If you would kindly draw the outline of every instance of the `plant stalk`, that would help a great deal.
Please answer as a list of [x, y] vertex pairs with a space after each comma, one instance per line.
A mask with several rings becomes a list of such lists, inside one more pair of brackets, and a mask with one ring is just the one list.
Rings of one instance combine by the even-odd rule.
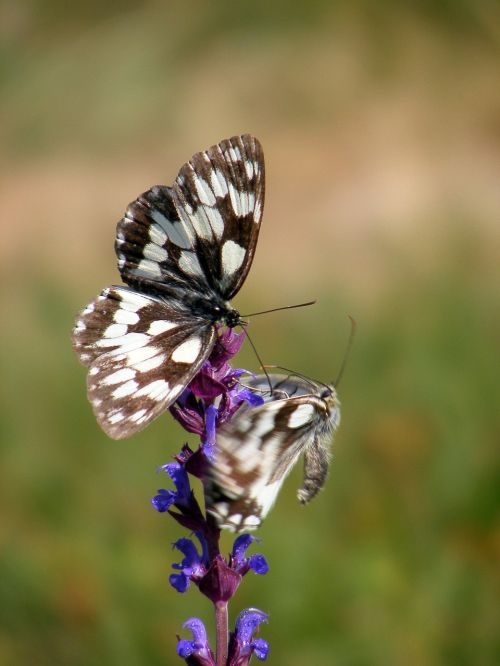
[[228, 654], [228, 602], [224, 601], [220, 601], [214, 604], [215, 613], [216, 635], [216, 660], [217, 666], [226, 666], [227, 662]]

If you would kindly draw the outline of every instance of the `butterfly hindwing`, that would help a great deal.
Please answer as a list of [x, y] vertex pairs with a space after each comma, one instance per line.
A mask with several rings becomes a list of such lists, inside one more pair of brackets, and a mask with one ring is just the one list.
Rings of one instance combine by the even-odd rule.
[[[274, 503], [282, 484], [302, 453], [304, 454], [304, 482], [298, 493], [299, 500], [305, 504], [320, 490], [327, 476], [331, 434], [338, 424], [340, 415], [338, 401], [332, 387], [326, 392], [317, 386], [312, 392], [311, 383], [275, 375], [271, 377], [274, 391], [261, 407], [241, 409], [228, 424], [224, 424], [218, 433], [215, 461], [211, 466], [206, 487], [207, 510], [216, 518], [220, 526], [235, 530], [255, 529], [267, 514]], [[264, 390], [266, 378], [258, 377], [249, 382], [250, 386]]]
[[121, 287], [109, 287], [85, 309], [78, 320], [74, 332], [74, 346], [82, 362], [89, 367], [87, 384], [89, 398], [99, 423], [108, 435], [117, 439], [127, 437], [143, 428], [177, 398], [211, 351], [215, 340], [215, 328], [210, 325], [200, 326], [199, 321], [174, 308], [164, 301]]
[[153, 291], [168, 297], [181, 299], [188, 288], [185, 281], [189, 281], [189, 290], [207, 292], [209, 288], [206, 278], [196, 258], [194, 233], [180, 219], [174, 204], [172, 188], [164, 186], [155, 186], [143, 194], [128, 206], [126, 213], [117, 226], [115, 249], [118, 259], [118, 267], [125, 282], [144, 291]]

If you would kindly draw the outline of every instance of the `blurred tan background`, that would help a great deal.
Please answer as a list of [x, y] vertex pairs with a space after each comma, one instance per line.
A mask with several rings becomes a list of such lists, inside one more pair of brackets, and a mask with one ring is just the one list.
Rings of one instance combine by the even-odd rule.
[[[74, 315], [106, 285], [119, 282], [113, 250], [114, 229], [128, 202], [155, 183], [171, 184], [180, 165], [197, 151], [235, 133], [250, 132], [259, 137], [266, 153], [267, 193], [263, 227], [252, 272], [235, 303], [243, 312], [318, 298], [315, 308], [259, 317], [252, 322], [252, 335], [265, 361], [287, 365], [327, 382], [336, 375], [345, 349], [350, 314], [359, 322], [357, 339], [340, 389], [344, 412], [327, 489], [305, 510], [294, 500], [301, 470], [292, 476], [260, 534], [272, 570], [266, 578], [247, 578], [232, 607], [232, 618], [243, 606], [257, 606], [272, 615], [262, 634], [271, 644], [270, 663], [287, 665], [384, 666], [490, 665], [498, 663], [498, 599], [495, 588], [500, 542], [498, 515], [498, 369], [500, 228], [500, 4], [493, 0], [411, 3], [215, 1], [120, 3], [3, 0], [0, 6], [0, 260], [2, 307], [0, 438], [0, 664], [133, 666], [176, 663], [175, 636], [185, 619], [197, 614], [212, 628], [210, 606], [193, 591], [182, 597], [168, 586], [172, 543], [182, 532], [149, 507], [149, 499], [166, 481], [154, 473], [184, 442], [184, 433], [165, 416], [131, 441], [111, 442], [98, 428], [85, 397], [85, 372], [71, 352], [69, 337]], [[256, 370], [255, 356], [246, 348], [237, 362]]]

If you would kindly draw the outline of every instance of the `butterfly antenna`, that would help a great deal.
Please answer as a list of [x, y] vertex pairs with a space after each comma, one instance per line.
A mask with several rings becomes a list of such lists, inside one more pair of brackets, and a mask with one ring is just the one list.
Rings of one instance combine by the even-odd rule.
[[241, 327], [245, 333], [246, 336], [252, 348], [263, 371], [269, 386], [270, 393], [273, 394], [273, 389], [271, 381], [265, 365], [264, 365], [260, 356], [245, 326], [240, 323]]
[[343, 375], [346, 365], [347, 360], [350, 353], [355, 335], [357, 324], [353, 317], [349, 315], [349, 317], [351, 324], [351, 329], [343, 359], [336, 379], [332, 384], [336, 389]]
[[314, 300], [303, 303], [291, 305], [284, 306], [253, 313], [242, 315], [242, 317], [248, 317], [280, 311], [284, 310], [297, 308], [304, 307], [312, 305], [316, 303], [316, 299]]

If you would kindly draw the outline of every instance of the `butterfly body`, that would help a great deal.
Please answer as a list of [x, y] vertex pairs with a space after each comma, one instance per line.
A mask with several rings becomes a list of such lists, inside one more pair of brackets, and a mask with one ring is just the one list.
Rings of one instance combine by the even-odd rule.
[[299, 501], [304, 504], [310, 501], [325, 484], [329, 466], [331, 438], [340, 422], [340, 404], [333, 386], [328, 386], [291, 376], [270, 375], [273, 391], [269, 391], [266, 378], [263, 374], [250, 380], [247, 385], [262, 394], [265, 402], [259, 407], [242, 409], [218, 431], [215, 462], [211, 466], [205, 488], [207, 508], [221, 526], [232, 530], [253, 529], [258, 527], [271, 508], [285, 479], [301, 455], [304, 455], [304, 476], [303, 483], [297, 494]]
[[260, 143], [248, 134], [225, 140], [196, 155], [181, 168], [173, 186], [154, 186], [131, 203], [117, 226], [115, 246], [120, 274], [127, 286], [108, 286], [78, 317], [73, 333], [73, 345], [82, 362], [89, 367], [87, 385], [89, 398], [99, 423], [108, 435], [117, 439], [127, 437], [142, 429], [176, 400], [209, 355], [215, 343], [219, 322], [233, 328], [241, 322], [239, 313], [230, 302], [242, 285], [251, 266], [258, 237], [264, 201], [264, 159]]

